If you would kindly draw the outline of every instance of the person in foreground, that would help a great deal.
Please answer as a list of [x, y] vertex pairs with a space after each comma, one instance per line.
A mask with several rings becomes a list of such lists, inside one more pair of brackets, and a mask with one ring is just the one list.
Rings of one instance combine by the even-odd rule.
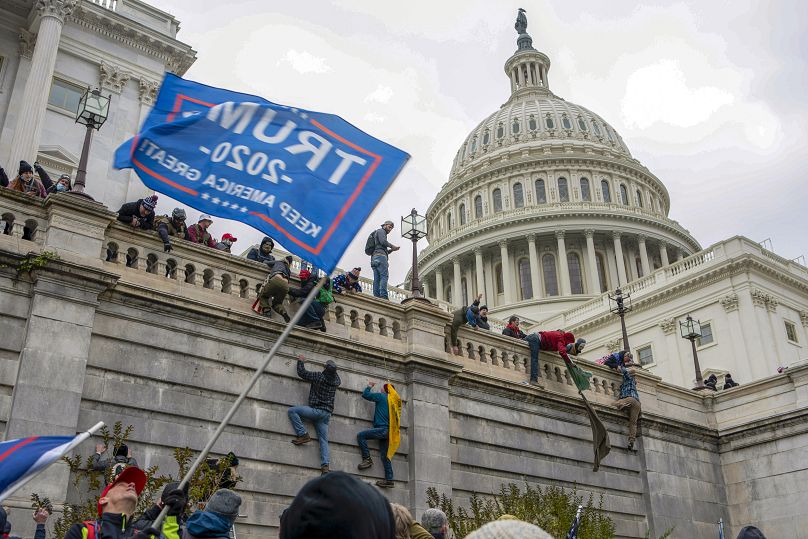
[[433, 539], [432, 535], [423, 528], [420, 524], [415, 521], [408, 509], [404, 506], [393, 502], [391, 505], [393, 511], [395, 528], [395, 539]]
[[210, 498], [206, 504], [204, 510], [198, 511], [191, 515], [188, 519], [183, 539], [194, 539], [201, 538], [210, 539], [217, 538], [226, 539], [231, 537], [230, 532], [237, 517], [242, 500], [238, 494], [228, 489], [218, 489]]
[[510, 519], [504, 520], [500, 519], [486, 524], [466, 536], [467, 539], [553, 539], [551, 535], [539, 527], [523, 521]]

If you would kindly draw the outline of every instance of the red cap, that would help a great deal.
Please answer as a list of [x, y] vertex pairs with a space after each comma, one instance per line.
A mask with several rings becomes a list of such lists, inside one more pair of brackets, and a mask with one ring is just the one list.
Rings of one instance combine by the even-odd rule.
[[299, 277], [301, 280], [305, 280], [309, 278], [311, 276], [311, 272], [310, 271], [306, 269], [302, 269], [299, 273]]
[[233, 236], [233, 235], [229, 233], [225, 233], [222, 237], [222, 241], [229, 240], [233, 242], [237, 242], [237, 238]]
[[139, 496], [145, 487], [147, 480], [146, 474], [139, 468], [132, 466], [126, 468], [120, 473], [115, 478], [103, 491], [99, 500], [97, 507], [99, 517], [103, 514], [103, 510], [100, 499], [106, 496], [110, 489], [117, 484], [122, 483], [134, 483], [136, 494]]

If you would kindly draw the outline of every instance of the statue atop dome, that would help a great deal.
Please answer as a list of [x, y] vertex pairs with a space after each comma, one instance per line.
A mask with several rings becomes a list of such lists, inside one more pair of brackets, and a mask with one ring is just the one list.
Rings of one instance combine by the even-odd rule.
[[526, 34], [527, 24], [528, 26], [526, 15], [525, 16], [526, 10], [519, 7], [516, 21], [515, 26], [516, 31], [520, 34]]

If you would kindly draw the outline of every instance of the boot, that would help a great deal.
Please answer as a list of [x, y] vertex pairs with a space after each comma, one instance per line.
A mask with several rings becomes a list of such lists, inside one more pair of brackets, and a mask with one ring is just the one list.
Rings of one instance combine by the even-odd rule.
[[285, 322], [288, 323], [289, 323], [291, 318], [290, 317], [287, 313], [283, 313], [282, 316]]
[[629, 440], [627, 447], [627, 449], [631, 452], [636, 452], [637, 450], [637, 448], [635, 446], [635, 441], [633, 440]]
[[307, 443], [311, 441], [311, 439], [308, 433], [303, 434], [305, 435], [299, 436], [297, 436], [291, 440], [294, 445], [301, 445]]
[[321, 466], [321, 475], [325, 475], [329, 473], [330, 472], [329, 465], [327, 464]]
[[365, 457], [364, 456], [362, 461], [359, 465], [358, 463], [358, 469], [363, 470], [367, 469], [371, 467], [373, 463], [372, 458], [369, 456]]
[[394, 481], [390, 480], [379, 480], [374, 483], [379, 487], [384, 488], [393, 488], [394, 486]]

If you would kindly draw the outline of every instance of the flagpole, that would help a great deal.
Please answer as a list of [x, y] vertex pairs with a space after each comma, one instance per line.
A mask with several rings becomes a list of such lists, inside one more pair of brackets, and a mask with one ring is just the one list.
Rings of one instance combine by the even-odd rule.
[[[319, 291], [329, 277], [326, 273], [318, 282], [316, 286], [311, 290], [268, 353], [262, 365], [257, 368], [254, 374], [237, 398], [210, 438], [200, 454], [188, 470], [177, 488], [181, 490], [185, 488], [197, 469], [205, 459], [212, 448], [236, 412], [268, 366], [270, 362], [302, 316], [311, 304]], [[165, 505], [156, 519], [152, 522], [151, 527], [158, 530], [169, 509], [168, 505]]]
[[[61, 453], [60, 458], [69, 452], [81, 443], [89, 438], [104, 426], [104, 422], [98, 422], [88, 430], [76, 436], [64, 449]], [[42, 468], [22, 481], [0, 496], [0, 502], [6, 499], [16, 492], [20, 488], [29, 482], [50, 467], [49, 465]]]

